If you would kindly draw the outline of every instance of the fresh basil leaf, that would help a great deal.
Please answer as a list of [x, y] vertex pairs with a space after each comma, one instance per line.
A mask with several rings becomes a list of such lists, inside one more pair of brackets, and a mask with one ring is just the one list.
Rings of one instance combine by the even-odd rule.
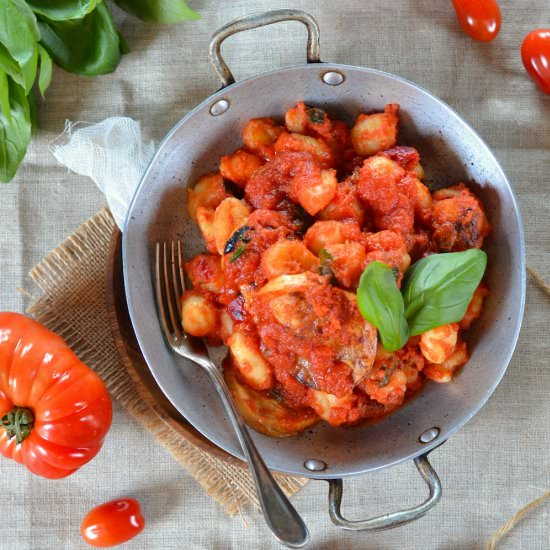
[[35, 130], [38, 126], [37, 110], [36, 105], [35, 97], [33, 93], [26, 95], [29, 106], [30, 114], [31, 128], [31, 132]]
[[65, 20], [80, 19], [84, 17], [89, 13], [94, 10], [100, 0], [26, 0], [31, 9], [37, 14], [44, 16], [50, 20], [60, 21]]
[[476, 249], [471, 249], [463, 252], [436, 254], [424, 258], [413, 265], [407, 272], [403, 287], [403, 295], [405, 306], [405, 313], [409, 326], [410, 335], [417, 335], [439, 326], [459, 321], [463, 318], [475, 290], [481, 281], [487, 265], [487, 257], [484, 251]]
[[39, 46], [40, 64], [40, 70], [38, 84], [40, 92], [43, 98], [45, 93], [51, 82], [52, 74], [52, 62], [51, 58], [46, 50], [41, 46]]
[[13, 58], [3, 44], [0, 43], [0, 70], [4, 71], [8, 76], [11, 76], [14, 81], [23, 87], [24, 87], [24, 79], [21, 67], [19, 65]]
[[187, 20], [193, 20], [200, 19], [200, 15], [189, 7], [184, 0], [114, 0], [116, 4], [124, 10], [135, 15], [143, 20], [166, 24], [178, 23]]
[[11, 108], [9, 98], [9, 85], [8, 76], [5, 71], [0, 69], [0, 110], [5, 116], [8, 122], [11, 123], [12, 121]]
[[393, 352], [404, 346], [408, 338], [408, 328], [404, 313], [404, 305], [402, 296], [398, 288], [391, 268], [382, 262], [374, 261], [368, 265], [361, 276], [357, 292], [357, 301], [359, 310], [363, 317], [378, 329], [382, 345], [386, 351]]
[[229, 260], [229, 263], [232, 263], [236, 261], [246, 250], [246, 246], [244, 245], [240, 245], [234, 252]]
[[20, 163], [24, 156], [31, 138], [31, 109], [23, 88], [8, 78], [10, 110], [10, 116], [6, 115], [3, 110], [0, 113], [0, 182], [7, 182], [11, 180], [15, 174]]
[[0, 43], [0, 69], [2, 70], [24, 89], [27, 94], [30, 92], [34, 83], [36, 76], [38, 59], [39, 55], [38, 48], [39, 44], [35, 43], [34, 51], [30, 58], [21, 66], [13, 59], [6, 48]]
[[21, 67], [30, 61], [34, 55], [36, 42], [40, 39], [40, 35], [35, 15], [24, 0], [2, 0], [0, 3], [0, 41], [5, 47], [11, 56]]
[[67, 71], [86, 76], [92, 76], [112, 72], [118, 64], [121, 56], [119, 36], [110, 12], [104, 1], [97, 5], [96, 9], [80, 20], [60, 21], [52, 21], [40, 16], [39, 21], [39, 26], [42, 37], [41, 43], [48, 52], [55, 63]]
[[24, 89], [27, 96], [31, 90], [33, 85], [36, 78], [38, 63], [38, 59], [39, 55], [38, 50], [38, 44], [35, 44], [35, 46], [33, 54], [29, 60], [21, 66], [22, 81], [22, 85]]

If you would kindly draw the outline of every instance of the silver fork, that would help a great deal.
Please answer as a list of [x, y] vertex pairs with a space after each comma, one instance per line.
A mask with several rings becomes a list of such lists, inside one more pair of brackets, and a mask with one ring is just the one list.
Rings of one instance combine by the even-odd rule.
[[166, 242], [156, 244], [155, 274], [155, 283], [156, 297], [160, 321], [166, 339], [172, 350], [181, 356], [193, 361], [207, 372], [221, 399], [245, 455], [255, 483], [257, 495], [267, 524], [277, 539], [282, 543], [293, 548], [299, 548], [308, 543], [309, 533], [303, 521], [275, 481], [260, 455], [235, 404], [221, 372], [210, 358], [206, 347], [202, 339], [187, 336], [182, 328], [179, 298], [185, 289], [185, 277], [184, 273], [181, 241], [172, 241], [169, 247]]

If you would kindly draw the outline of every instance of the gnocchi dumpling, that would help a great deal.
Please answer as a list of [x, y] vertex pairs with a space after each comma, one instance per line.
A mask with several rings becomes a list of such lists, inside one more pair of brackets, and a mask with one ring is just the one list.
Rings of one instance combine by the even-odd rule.
[[395, 161], [407, 171], [415, 175], [420, 179], [424, 179], [424, 170], [420, 162], [420, 156], [418, 152], [414, 147], [406, 146], [397, 146], [390, 149], [384, 150], [380, 154], [389, 158]]
[[466, 342], [460, 340], [457, 344], [451, 356], [442, 363], [441, 364], [427, 363], [424, 368], [423, 373], [429, 379], [439, 383], [445, 383], [450, 382], [455, 372], [467, 362], [469, 358]]
[[359, 394], [351, 393], [341, 396], [337, 396], [327, 392], [310, 389], [309, 398], [309, 403], [312, 409], [318, 414], [321, 419], [334, 426], [347, 425], [352, 425], [364, 415], [367, 403], [365, 398]]
[[193, 188], [189, 188], [187, 192], [188, 196], [187, 206], [188, 212], [192, 219], [197, 221], [197, 209], [200, 207], [211, 209], [215, 209], [225, 198], [229, 196], [225, 189], [223, 182], [223, 178], [220, 173], [212, 173], [204, 176], [200, 178]]
[[231, 155], [222, 157], [220, 161], [220, 172], [223, 177], [233, 182], [240, 187], [244, 187], [254, 172], [265, 163], [263, 159], [252, 153], [243, 150], [239, 150]]
[[273, 145], [277, 139], [284, 131], [284, 127], [278, 125], [270, 118], [256, 118], [249, 121], [243, 128], [243, 141], [245, 146], [253, 152], [265, 158], [272, 158], [274, 151]]
[[244, 224], [251, 211], [250, 207], [245, 201], [237, 199], [232, 196], [223, 200], [216, 209], [214, 215], [212, 223], [212, 229], [214, 236], [216, 251], [221, 255], [223, 254], [227, 241], [236, 230]]
[[367, 256], [364, 245], [355, 241], [347, 241], [347, 242], [335, 244], [329, 244], [323, 248], [323, 267], [328, 273], [333, 275], [341, 286], [345, 288], [357, 288], [360, 277], [366, 264]]
[[292, 240], [281, 240], [272, 245], [262, 253], [261, 266], [262, 270], [267, 279], [272, 279], [280, 275], [301, 273], [305, 271], [315, 271], [319, 265], [319, 261], [317, 257], [309, 251], [305, 245], [300, 241]]
[[230, 361], [226, 359], [224, 363], [224, 377], [238, 409], [248, 425], [259, 432], [272, 437], [288, 437], [301, 432], [319, 421], [319, 417], [310, 409], [303, 408], [299, 410], [294, 410], [280, 402], [275, 395], [265, 391], [258, 391], [247, 385], [240, 382]]
[[184, 293], [181, 300], [181, 309], [182, 327], [187, 334], [198, 337], [202, 337], [214, 335], [218, 327], [219, 315], [215, 303], [206, 296], [196, 290], [192, 290]]
[[324, 168], [331, 168], [334, 164], [334, 160], [332, 152], [330, 148], [323, 140], [297, 133], [285, 133], [281, 134], [275, 143], [274, 147], [276, 152], [303, 152], [308, 153], [314, 157]]
[[360, 241], [362, 238], [361, 229], [358, 223], [354, 222], [346, 222], [330, 220], [324, 221], [317, 221], [308, 228], [303, 241], [307, 248], [318, 256], [322, 249], [326, 249], [329, 245], [336, 244], [341, 244], [347, 241]]
[[306, 173], [296, 175], [293, 181], [293, 195], [301, 206], [311, 215], [315, 215], [328, 205], [332, 201], [336, 194], [338, 184], [335, 170], [323, 170], [317, 175], [313, 175]]
[[224, 281], [224, 277], [221, 263], [221, 259], [219, 255], [209, 254], [199, 254], [189, 261], [185, 263], [185, 269], [189, 277], [194, 288], [202, 289], [210, 292], [217, 293], [221, 292]]
[[240, 332], [233, 332], [227, 341], [234, 367], [236, 368], [242, 378], [253, 388], [259, 390], [265, 390], [273, 387], [274, 380], [272, 367], [264, 357], [261, 352], [256, 338], [252, 335]]
[[351, 139], [355, 152], [361, 156], [368, 156], [390, 148], [395, 146], [397, 141], [398, 121], [398, 117], [399, 105], [395, 104], [386, 105], [383, 113], [376, 113], [368, 115], [364, 114], [359, 115], [351, 131]]
[[322, 220], [351, 221], [363, 225], [366, 217], [366, 213], [358, 198], [356, 189], [350, 180], [338, 183], [336, 193], [334, 197], [317, 215], [318, 219]]
[[420, 338], [420, 350], [428, 362], [438, 364], [443, 363], [450, 358], [455, 350], [457, 342], [459, 326], [457, 323], [451, 323], [427, 331], [422, 334]]
[[218, 250], [216, 244], [216, 233], [214, 225], [215, 209], [199, 206], [196, 211], [197, 224], [203, 237], [207, 251], [211, 253], [217, 253]]

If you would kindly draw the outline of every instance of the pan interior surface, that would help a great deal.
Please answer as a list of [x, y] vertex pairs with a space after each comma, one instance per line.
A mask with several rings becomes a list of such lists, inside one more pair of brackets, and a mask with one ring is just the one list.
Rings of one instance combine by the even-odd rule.
[[[382, 111], [386, 103], [400, 103], [400, 144], [412, 145], [419, 150], [426, 173], [426, 182], [432, 189], [463, 182], [469, 183], [485, 204], [492, 230], [485, 247], [489, 257], [487, 283], [491, 291], [483, 316], [476, 324], [469, 339], [470, 361], [449, 384], [427, 383], [412, 399], [385, 420], [352, 428], [334, 428], [322, 423], [292, 438], [274, 439], [253, 432], [254, 439], [268, 466], [282, 472], [318, 478], [338, 478], [376, 470], [419, 455], [438, 445], [468, 421], [481, 407], [493, 392], [505, 372], [516, 343], [523, 313], [525, 290], [523, 230], [517, 204], [507, 179], [495, 158], [477, 134], [444, 103], [408, 81], [374, 70], [331, 64], [311, 64], [271, 72], [233, 85], [214, 94], [180, 121], [166, 137], [142, 179], [129, 211], [123, 236], [123, 258], [125, 285], [131, 318], [141, 349], [155, 379], [166, 396], [184, 417], [215, 444], [238, 457], [244, 457], [206, 374], [197, 367], [172, 353], [165, 344], [156, 314], [151, 267], [154, 245], [157, 241], [183, 239], [186, 259], [203, 250], [201, 235], [186, 212], [186, 187], [208, 172], [215, 171], [221, 155], [229, 154], [242, 144], [241, 129], [250, 118], [271, 116], [281, 120], [285, 111], [299, 101], [325, 109], [332, 115], [351, 123], [360, 112]], [[303, 465], [309, 459], [321, 460], [328, 465], [323, 472], [309, 472]], [[324, 83], [323, 74], [334, 70], [345, 77], [340, 85]], [[419, 442], [420, 435], [430, 428], [438, 428], [439, 436], [429, 443]], [[211, 107], [222, 98], [230, 105], [222, 114], [211, 115]]]

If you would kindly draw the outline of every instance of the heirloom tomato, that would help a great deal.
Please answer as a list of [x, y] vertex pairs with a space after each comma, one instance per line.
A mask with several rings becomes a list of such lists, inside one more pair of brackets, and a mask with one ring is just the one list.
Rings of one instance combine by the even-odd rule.
[[25, 465], [32, 473], [48, 478], [54, 479], [68, 476], [90, 460], [99, 452], [112, 420], [112, 404], [105, 386], [99, 376], [79, 360], [62, 338], [37, 322], [18, 313], [4, 312], [0, 314], [0, 452], [5, 456]]

